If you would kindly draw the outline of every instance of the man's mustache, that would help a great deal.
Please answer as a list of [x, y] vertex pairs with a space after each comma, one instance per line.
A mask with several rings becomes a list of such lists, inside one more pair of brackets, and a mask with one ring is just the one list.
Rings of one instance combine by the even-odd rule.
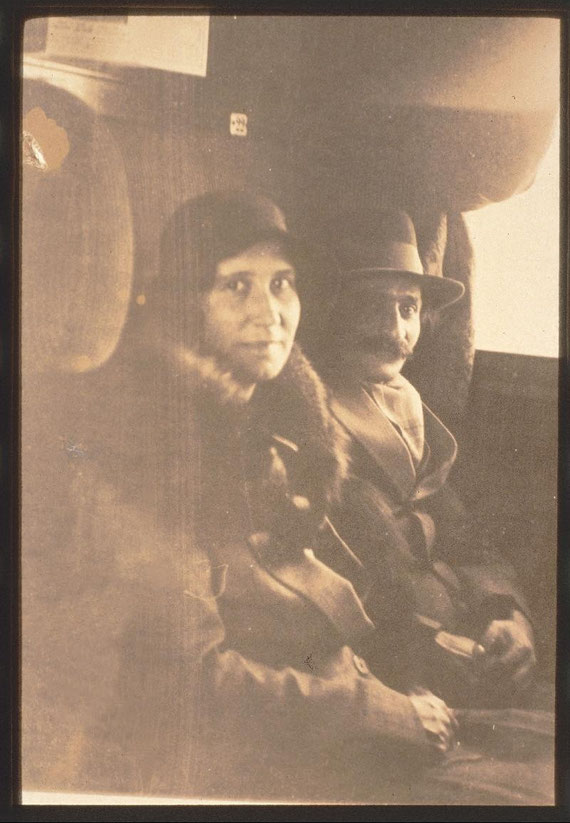
[[379, 335], [370, 336], [361, 334], [358, 338], [359, 344], [361, 348], [372, 353], [383, 353], [395, 359], [408, 358], [413, 354], [413, 347], [405, 341], [401, 341]]

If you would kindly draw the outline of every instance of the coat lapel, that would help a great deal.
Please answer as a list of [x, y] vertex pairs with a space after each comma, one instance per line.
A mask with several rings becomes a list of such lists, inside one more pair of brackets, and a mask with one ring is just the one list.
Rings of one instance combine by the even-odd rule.
[[357, 441], [363, 445], [395, 486], [403, 499], [408, 499], [413, 495], [416, 484], [416, 473], [410, 453], [393, 425], [359, 384], [334, 388], [331, 403], [332, 410], [339, 421]]
[[399, 492], [403, 499], [420, 500], [434, 493], [445, 483], [456, 458], [457, 448], [455, 438], [431, 410], [423, 403], [426, 447], [426, 456], [417, 475], [409, 452], [395, 428], [360, 385], [351, 385], [342, 387], [334, 387], [331, 405], [334, 414], [354, 438], [364, 446]]
[[426, 447], [429, 442], [429, 452], [420, 470], [417, 485], [413, 496], [413, 500], [420, 500], [436, 492], [445, 483], [456, 458], [457, 450], [457, 444], [454, 437], [432, 411], [423, 404]]
[[338, 574], [315, 557], [312, 549], [305, 549], [301, 557], [296, 558], [294, 562], [275, 564], [261, 558], [264, 566], [274, 578], [290, 589], [309, 600], [326, 615], [344, 641], [348, 643], [353, 643], [375, 630], [374, 624], [365, 612], [363, 605], [351, 582]]

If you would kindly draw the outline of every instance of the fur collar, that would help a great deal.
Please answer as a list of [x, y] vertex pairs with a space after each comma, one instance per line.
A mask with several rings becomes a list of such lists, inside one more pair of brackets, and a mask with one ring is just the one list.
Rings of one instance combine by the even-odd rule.
[[342, 484], [348, 474], [349, 462], [349, 441], [345, 432], [331, 412], [327, 390], [310, 363], [296, 344], [288, 361], [279, 377], [259, 387], [257, 401], [261, 403], [276, 434], [281, 434], [292, 440], [305, 454], [315, 481], [328, 487], [326, 497], [328, 502], [339, 499]]
[[[190, 350], [174, 352], [139, 347], [130, 357], [118, 358], [92, 376], [78, 393], [82, 401], [75, 429], [80, 442], [86, 444], [90, 455], [99, 456], [102, 467], [111, 477], [124, 476], [133, 495], [145, 493], [145, 467], [160, 477], [163, 484], [178, 483], [185, 477], [184, 465], [200, 458], [192, 453], [194, 448], [200, 449], [200, 431], [214, 434], [209, 446], [224, 450], [240, 428], [253, 434], [253, 444], [270, 439], [280, 453], [289, 451], [281, 440], [291, 441], [298, 449], [298, 455], [289, 455], [311, 496], [325, 510], [339, 497], [342, 484], [348, 473], [348, 436], [330, 412], [326, 389], [302, 351], [295, 344], [288, 362], [278, 377], [258, 386], [250, 400], [239, 383], [211, 357], [206, 357]], [[256, 429], [267, 436], [257, 438]]]
[[326, 388], [298, 346], [294, 345], [288, 362], [278, 377], [257, 387], [250, 403], [246, 392], [227, 370], [223, 370], [213, 357], [203, 356], [192, 350], [180, 350], [175, 353], [176, 361], [196, 400], [207, 406], [213, 402], [228, 411], [234, 410], [238, 413], [251, 406], [257, 422], [273, 435], [283, 437], [294, 443], [305, 457], [316, 487], [323, 489], [325, 498], [329, 502], [339, 497], [341, 486], [348, 473], [348, 437], [331, 413]]
[[243, 407], [249, 401], [248, 392], [234, 378], [228, 370], [222, 369], [214, 357], [202, 355], [191, 349], [180, 347], [174, 351], [175, 366], [181, 371], [187, 381], [189, 381], [193, 390], [204, 392], [222, 406], [228, 406]]

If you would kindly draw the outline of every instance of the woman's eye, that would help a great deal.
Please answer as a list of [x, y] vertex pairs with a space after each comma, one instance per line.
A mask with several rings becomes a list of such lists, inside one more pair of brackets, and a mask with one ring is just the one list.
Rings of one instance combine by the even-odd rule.
[[285, 275], [280, 275], [274, 278], [272, 282], [272, 287], [275, 292], [281, 292], [285, 291], [289, 289], [295, 290], [295, 278], [294, 274], [289, 274]]
[[230, 291], [237, 293], [243, 293], [246, 291], [247, 287], [246, 281], [242, 278], [234, 278], [229, 280], [224, 284], [224, 288]]

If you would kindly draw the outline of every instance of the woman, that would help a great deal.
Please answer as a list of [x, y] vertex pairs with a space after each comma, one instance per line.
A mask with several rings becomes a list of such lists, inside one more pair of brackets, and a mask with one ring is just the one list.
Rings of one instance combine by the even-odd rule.
[[[308, 253], [288, 233], [281, 211], [267, 199], [245, 193], [211, 194], [183, 203], [166, 228], [161, 245], [161, 277], [146, 291], [138, 333], [126, 334], [120, 351], [106, 367], [76, 386], [75, 432], [88, 459], [52, 468], [77, 505], [69, 552], [60, 552], [57, 597], [48, 603], [52, 636], [57, 613], [65, 620], [65, 641], [51, 641], [48, 669], [64, 702], [48, 707], [54, 726], [26, 732], [29, 787], [204, 797], [325, 801], [394, 800], [392, 763], [397, 762], [398, 779], [407, 785], [403, 770], [437, 752], [439, 730], [451, 724], [434, 697], [402, 695], [384, 686], [355, 652], [374, 627], [349, 580], [316, 557], [313, 548], [324, 542], [356, 576], [361, 565], [326, 520], [327, 509], [337, 495], [347, 467], [343, 439], [328, 410], [323, 387], [294, 341], [310, 273]], [[405, 787], [396, 799], [405, 803]]]

